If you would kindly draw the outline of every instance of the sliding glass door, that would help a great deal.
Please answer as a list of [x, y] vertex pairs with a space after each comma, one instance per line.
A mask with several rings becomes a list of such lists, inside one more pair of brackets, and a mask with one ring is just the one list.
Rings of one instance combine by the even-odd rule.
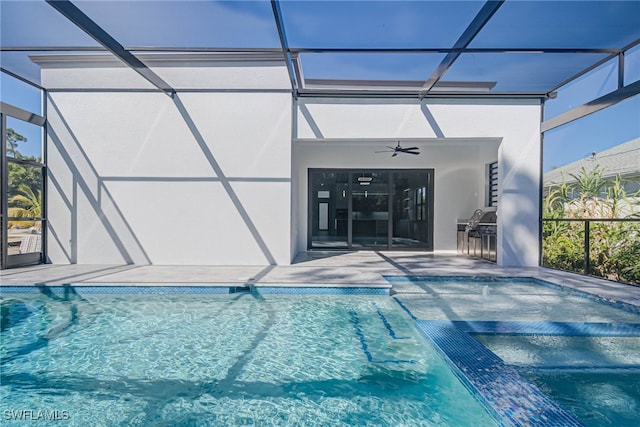
[[310, 174], [309, 185], [310, 213], [309, 230], [310, 234], [309, 241], [313, 242], [313, 247], [317, 249], [327, 248], [332, 249], [348, 249], [349, 207], [349, 176], [348, 172], [332, 171], [316, 171]]
[[433, 250], [433, 169], [409, 170], [375, 170], [311, 169], [309, 173], [308, 249], [361, 249], [384, 250], [392, 249], [413, 250]]
[[351, 196], [352, 200], [351, 219], [351, 248], [355, 249], [374, 248], [386, 249], [389, 244], [389, 172], [371, 172], [351, 173]]
[[391, 241], [392, 247], [400, 249], [419, 249], [432, 250], [433, 202], [433, 171], [397, 171], [392, 174], [392, 193], [394, 202], [392, 212], [393, 223]]

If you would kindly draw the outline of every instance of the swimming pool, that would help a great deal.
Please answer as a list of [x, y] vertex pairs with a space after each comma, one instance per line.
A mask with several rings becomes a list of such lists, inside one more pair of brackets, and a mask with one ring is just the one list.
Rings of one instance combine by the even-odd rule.
[[[2, 295], [1, 387], [3, 425], [24, 425], [24, 417], [55, 417], [71, 425], [475, 425], [605, 425], [612, 420], [623, 426], [636, 413], [618, 411], [639, 400], [637, 382], [640, 317], [636, 308], [609, 303], [555, 285], [531, 279], [432, 277], [387, 277], [393, 285], [393, 296], [380, 295], [380, 289], [327, 288], [89, 287], [3, 287]], [[582, 399], [581, 392], [607, 386], [608, 393], [597, 393], [598, 402]], [[610, 364], [605, 367], [597, 356], [585, 356], [585, 347], [599, 347]], [[581, 363], [576, 362], [569, 349], [582, 356]], [[534, 355], [527, 346], [543, 350]], [[613, 419], [609, 411], [622, 414]]]
[[[492, 278], [414, 277], [392, 277], [397, 300], [426, 332], [428, 338], [437, 339], [442, 330], [454, 331], [453, 338], [466, 339], [465, 344], [471, 349], [481, 343], [480, 350], [489, 350], [494, 363], [500, 366], [507, 375], [520, 374], [587, 426], [612, 426], [635, 425], [640, 417], [640, 316], [638, 307], [604, 301], [598, 298], [535, 279]], [[456, 370], [458, 365], [467, 370], [474, 369], [474, 361], [470, 367], [459, 362], [463, 357], [446, 347], [445, 341], [442, 351]], [[477, 371], [483, 370], [483, 362], [476, 365]]]
[[24, 418], [46, 420], [56, 417], [68, 425], [324, 425], [426, 425], [489, 426], [497, 423], [471, 395], [429, 343], [422, 338], [405, 312], [388, 296], [301, 295], [213, 294], [203, 288], [166, 293], [160, 288], [143, 293], [115, 288], [94, 289], [77, 287], [53, 288], [39, 287], [17, 293], [2, 291], [1, 392], [3, 425], [24, 425]]

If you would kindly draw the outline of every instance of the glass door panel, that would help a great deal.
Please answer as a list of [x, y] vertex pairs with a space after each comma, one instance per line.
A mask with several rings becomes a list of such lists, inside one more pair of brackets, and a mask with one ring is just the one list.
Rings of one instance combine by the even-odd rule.
[[310, 171], [309, 177], [310, 181], [310, 247], [314, 249], [348, 249], [348, 185], [348, 173], [333, 171]]
[[308, 249], [366, 249], [433, 250], [433, 207], [434, 169], [377, 170], [311, 169], [309, 173]]
[[360, 173], [354, 172], [351, 179], [352, 191], [352, 248], [388, 248], [389, 244], [389, 172], [364, 172]]
[[431, 171], [398, 171], [393, 173], [393, 208], [392, 247], [396, 249], [412, 249], [419, 248], [429, 250], [433, 248], [432, 239], [432, 219], [433, 193]]

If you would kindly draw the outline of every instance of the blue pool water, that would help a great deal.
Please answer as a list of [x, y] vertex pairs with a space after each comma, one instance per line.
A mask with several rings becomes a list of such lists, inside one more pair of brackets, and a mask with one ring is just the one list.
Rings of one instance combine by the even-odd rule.
[[637, 426], [640, 419], [640, 370], [617, 370], [593, 368], [577, 370], [564, 369], [542, 370], [527, 370], [523, 372], [526, 377], [573, 414], [586, 426]]
[[640, 336], [632, 337], [546, 336], [485, 336], [479, 335], [475, 337], [506, 362], [518, 367], [522, 374], [580, 420], [585, 426], [634, 426], [640, 419]]
[[387, 278], [393, 285], [393, 296], [358, 295], [360, 290], [322, 288], [319, 296], [298, 290], [302, 295], [271, 295], [287, 288], [262, 288], [261, 293], [214, 294], [228, 288], [75, 287], [1, 289], [2, 312], [0, 405], [2, 425], [18, 425], [51, 419], [51, 425], [403, 425], [482, 426], [497, 425], [632, 425], [640, 416], [640, 314], [637, 308], [612, 304], [534, 279]]
[[636, 426], [640, 417], [640, 315], [637, 307], [614, 304], [564, 288], [535, 280], [518, 280], [439, 278], [398, 277], [388, 279], [394, 284], [395, 298], [414, 319], [425, 319], [418, 322], [436, 330], [447, 326], [478, 341], [508, 368], [513, 368], [586, 426]]
[[0, 353], [2, 366], [0, 390], [2, 425], [26, 425], [17, 417], [59, 417], [52, 425], [104, 426], [125, 425], [291, 425], [488, 426], [497, 424], [465, 388], [430, 344], [419, 335], [409, 317], [392, 298], [383, 296], [277, 295], [94, 294], [81, 292], [79, 288], [72, 292], [2, 293], [2, 327]]

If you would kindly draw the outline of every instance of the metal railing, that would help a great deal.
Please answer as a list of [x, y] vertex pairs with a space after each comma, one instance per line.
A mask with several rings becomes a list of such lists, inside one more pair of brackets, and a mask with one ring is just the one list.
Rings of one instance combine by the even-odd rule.
[[[640, 285], [640, 218], [542, 218], [543, 241], [542, 266], [560, 269]], [[579, 255], [576, 246], [581, 238], [583, 249]], [[595, 245], [601, 250], [595, 255], [592, 251]], [[568, 224], [583, 223], [582, 227], [572, 227]], [[557, 224], [551, 231], [545, 224]], [[607, 227], [594, 227], [599, 223], [607, 224]], [[594, 231], [599, 241], [593, 243]], [[560, 227], [560, 223], [568, 223], [567, 227]], [[549, 252], [555, 253], [545, 253], [545, 249]]]

